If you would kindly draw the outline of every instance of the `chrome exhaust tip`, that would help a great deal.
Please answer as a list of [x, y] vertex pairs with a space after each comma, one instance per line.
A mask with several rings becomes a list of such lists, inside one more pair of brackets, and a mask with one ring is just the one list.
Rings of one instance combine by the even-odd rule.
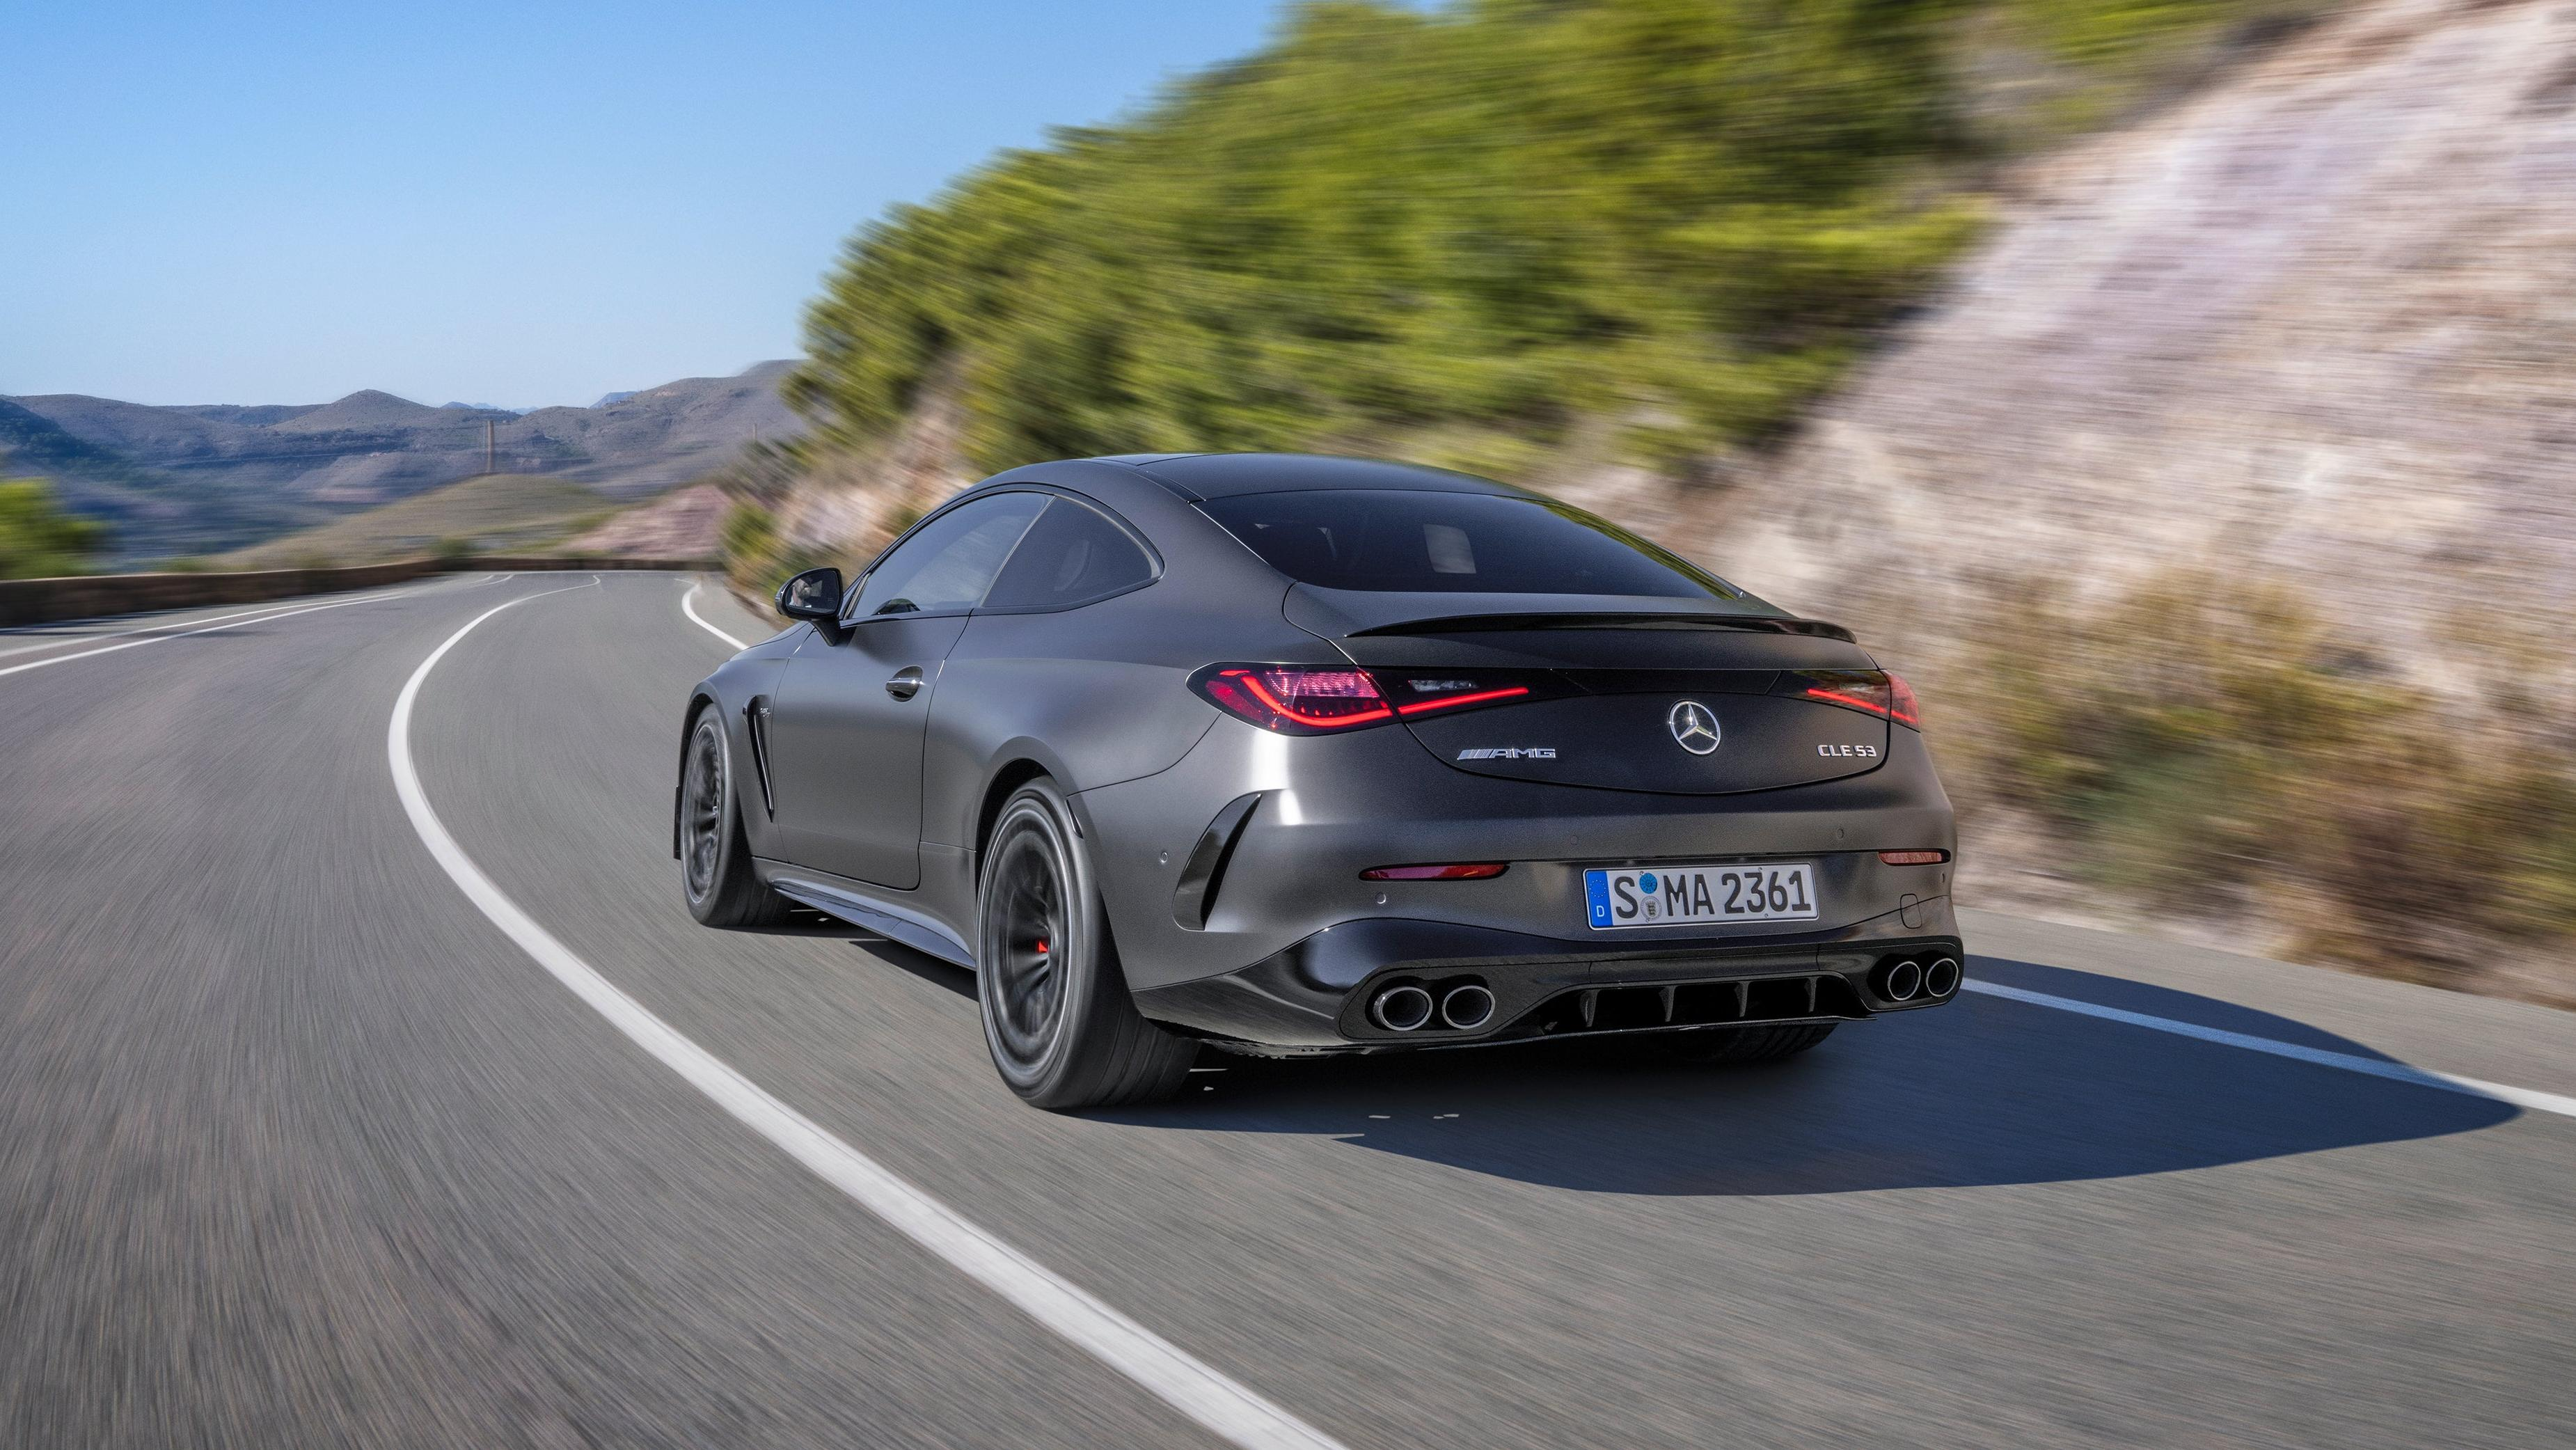
[[1961, 986], [1961, 968], [1957, 960], [1942, 956], [1928, 965], [1923, 972], [1923, 989], [1926, 996], [1937, 999], [1950, 997]]
[[1451, 1029], [1469, 1030], [1482, 1026], [1492, 1017], [1496, 1006], [1493, 994], [1484, 986], [1470, 983], [1451, 988], [1444, 996], [1441, 1003], [1441, 1020]]
[[1380, 1027], [1393, 1032], [1409, 1032], [1420, 1029], [1431, 1021], [1435, 1004], [1429, 993], [1418, 986], [1403, 985], [1384, 989], [1373, 999], [1369, 1012]]
[[1924, 979], [1923, 970], [1917, 962], [1906, 958], [1885, 969], [1881, 984], [1881, 993], [1889, 1000], [1899, 1002], [1913, 1000], [1921, 991]]

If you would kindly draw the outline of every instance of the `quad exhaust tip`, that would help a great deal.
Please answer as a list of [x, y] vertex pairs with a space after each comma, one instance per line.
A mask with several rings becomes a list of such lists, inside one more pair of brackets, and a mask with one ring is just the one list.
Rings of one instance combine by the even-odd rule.
[[1388, 988], [1378, 993], [1371, 1004], [1371, 1013], [1379, 1026], [1393, 1032], [1409, 1032], [1420, 1029], [1431, 1021], [1434, 1011], [1432, 996], [1420, 987], [1403, 985]]
[[1885, 969], [1881, 985], [1882, 994], [1891, 1001], [1902, 1002], [1912, 1000], [1923, 990], [1925, 975], [1921, 965], [1911, 959], [1904, 959]]
[[1922, 980], [1925, 995], [1936, 999], [1949, 997], [1958, 990], [1961, 983], [1961, 967], [1956, 960], [1945, 956], [1937, 959], [1925, 967]]
[[1441, 1001], [1441, 1020], [1452, 1029], [1468, 1030], [1483, 1026], [1492, 1016], [1495, 1009], [1495, 997], [1486, 987], [1470, 983], [1451, 988]]

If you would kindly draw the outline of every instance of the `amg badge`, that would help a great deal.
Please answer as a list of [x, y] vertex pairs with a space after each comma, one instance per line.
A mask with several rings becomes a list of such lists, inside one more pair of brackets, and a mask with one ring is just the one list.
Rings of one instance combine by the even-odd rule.
[[1552, 747], [1490, 747], [1486, 748], [1471, 748], [1460, 751], [1456, 758], [1461, 761], [1499, 759], [1556, 759], [1557, 751]]

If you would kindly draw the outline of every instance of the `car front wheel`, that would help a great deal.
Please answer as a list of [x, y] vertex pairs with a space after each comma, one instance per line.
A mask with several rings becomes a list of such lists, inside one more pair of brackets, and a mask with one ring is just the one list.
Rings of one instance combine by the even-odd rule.
[[1196, 1044], [1159, 1028], [1138, 1014], [1119, 965], [1083, 839], [1072, 827], [1069, 807], [1051, 782], [1041, 779], [1023, 787], [1004, 803], [988, 842], [980, 888], [977, 966], [979, 1008], [988, 1048], [1002, 1079], [1031, 1105], [1058, 1111], [1153, 1102], [1178, 1092], [1196, 1055]]
[[702, 707], [692, 723], [683, 762], [679, 808], [682, 882], [690, 913], [702, 924], [723, 929], [773, 925], [785, 917], [786, 903], [756, 878], [741, 820], [738, 782], [723, 721], [715, 707]]

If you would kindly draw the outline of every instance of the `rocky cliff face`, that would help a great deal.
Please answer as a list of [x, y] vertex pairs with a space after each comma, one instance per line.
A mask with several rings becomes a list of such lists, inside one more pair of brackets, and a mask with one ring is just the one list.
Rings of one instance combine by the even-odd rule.
[[2033, 166], [1943, 307], [1907, 330], [1787, 450], [1714, 499], [1666, 499], [1694, 551], [1783, 604], [1892, 630], [1953, 627], [1985, 583], [2046, 574], [2085, 590], [2179, 561], [2290, 578], [2340, 617], [2372, 621], [2399, 656], [2436, 673], [2425, 629], [2463, 605], [2564, 611], [2576, 594], [2576, 5], [2395, 0], [2341, 13], [2169, 111]]

